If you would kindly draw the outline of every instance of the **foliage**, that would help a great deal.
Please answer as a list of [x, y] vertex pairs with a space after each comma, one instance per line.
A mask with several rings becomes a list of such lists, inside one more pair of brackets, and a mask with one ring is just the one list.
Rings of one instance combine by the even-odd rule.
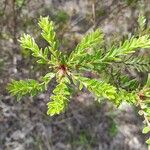
[[138, 22], [140, 31], [144, 31], [145, 29], [146, 23], [146, 19], [144, 15], [140, 14], [138, 18]]
[[[148, 79], [146, 84], [143, 88], [139, 93], [138, 96], [139, 94], [138, 105], [139, 105], [141, 110], [140, 109], [139, 114], [143, 116], [144, 118], [144, 122], [145, 126], [142, 132], [145, 134], [148, 134], [146, 133], [150, 132], [150, 75], [149, 73]], [[146, 143], [150, 144], [150, 137], [146, 142]]]
[[47, 53], [48, 55], [48, 50], [46, 47], [43, 52], [42, 49], [39, 48], [37, 44], [36, 44], [34, 40], [30, 35], [26, 34], [25, 34], [20, 38], [19, 42], [21, 43], [22, 48], [26, 49], [30, 49], [32, 51], [32, 55], [35, 57], [39, 58], [40, 59], [36, 62], [41, 63], [45, 63], [48, 61], [48, 57]]
[[135, 4], [136, 4], [138, 0], [124, 0], [128, 5]]
[[15, 2], [18, 7], [21, 7], [23, 4], [25, 0], [16, 0]]
[[53, 94], [51, 97], [52, 102], [51, 100], [47, 105], [48, 105], [48, 110], [47, 114], [50, 115], [60, 114], [61, 111], [62, 113], [65, 109], [67, 105], [69, 100], [68, 101], [68, 96], [70, 96], [70, 92], [68, 86], [66, 84], [68, 83], [66, 83], [67, 81], [63, 79], [56, 87], [53, 92]]
[[[44, 49], [39, 48], [34, 39], [29, 35], [25, 34], [21, 37], [19, 41], [24, 49], [30, 49], [33, 56], [37, 58], [37, 63], [48, 64], [51, 71], [48, 73], [38, 81], [33, 80], [29, 79], [25, 81], [23, 80], [17, 81], [13, 80], [8, 86], [8, 89], [12, 95], [16, 95], [18, 99], [27, 94], [34, 96], [43, 91], [46, 90], [52, 78], [56, 77], [55, 78], [58, 84], [50, 97], [50, 102], [48, 102], [48, 109], [47, 114], [53, 116], [51, 115], [59, 114], [65, 111], [68, 105], [71, 94], [70, 86], [72, 83], [78, 87], [81, 91], [84, 87], [95, 95], [97, 101], [100, 101], [106, 99], [114, 103], [117, 107], [124, 101], [135, 105], [139, 104], [141, 107], [140, 113], [144, 115], [145, 118], [150, 115], [149, 106], [150, 91], [149, 87], [150, 87], [149, 78], [146, 85], [142, 89], [138, 80], [134, 79], [130, 80], [130, 78], [122, 73], [117, 73], [122, 70], [122, 66], [125, 68], [131, 66], [141, 72], [150, 71], [148, 57], [146, 56], [138, 56], [134, 57], [132, 54], [142, 49], [150, 49], [150, 35], [145, 33], [141, 35], [136, 36], [132, 36], [119, 44], [112, 45], [111, 47], [106, 50], [104, 36], [101, 30], [99, 29], [86, 35], [68, 57], [59, 50], [59, 43], [56, 37], [55, 26], [53, 22], [49, 21], [49, 17], [41, 17], [38, 24], [42, 30], [41, 36], [48, 42], [49, 46]], [[89, 78], [84, 76], [84, 73], [89, 71], [98, 78]], [[144, 32], [145, 19], [139, 19], [139, 25]], [[143, 131], [143, 133], [147, 133], [149, 131], [149, 127], [146, 126]], [[119, 76], [120, 84], [115, 82], [116, 79], [115, 76]], [[108, 73], [110, 68], [116, 69], [113, 71]], [[142, 91], [142, 97], [138, 94]], [[148, 119], [145, 119], [148, 125], [149, 125]], [[117, 67], [116, 64], [120, 64]]]
[[49, 73], [47, 74], [42, 78], [42, 82], [40, 84], [38, 81], [31, 79], [25, 80], [27, 81], [22, 80], [18, 81], [13, 80], [8, 86], [8, 89], [14, 96], [17, 95], [17, 100], [20, 100], [22, 96], [29, 94], [29, 95], [34, 96], [38, 94], [38, 92], [42, 92], [44, 89], [45, 88], [46, 90], [47, 86], [47, 85], [54, 76], [54, 74], [53, 73]]
[[147, 72], [149, 72], [150, 68], [150, 58], [146, 56], [142, 55], [144, 56], [133, 57], [127, 58], [129, 59], [124, 60], [124, 63], [129, 66], [133, 67], [139, 72], [144, 72], [142, 71]]
[[108, 52], [103, 59], [103, 61], [107, 61], [106, 62], [114, 60], [115, 61], [121, 60], [121, 56], [122, 56], [133, 53], [139, 48], [149, 48], [150, 46], [150, 39], [149, 35], [143, 35], [145, 36], [141, 36], [137, 38], [135, 37], [134, 36], [129, 39], [124, 41], [124, 42], [120, 44], [120, 46], [116, 48], [117, 47], [112, 47]]
[[59, 10], [55, 16], [55, 18], [54, 18], [57, 23], [62, 23], [60, 24], [65, 23], [69, 20], [69, 15], [64, 11], [63, 10]]
[[75, 76], [74, 75], [74, 79], [80, 82], [79, 89], [81, 90], [83, 87], [84, 86], [97, 97], [104, 97], [104, 98], [112, 100], [115, 99], [116, 89], [116, 88], [102, 81], [100, 81], [96, 79], [90, 79], [85, 77], [77, 76], [79, 77]]
[[112, 119], [111, 126], [108, 131], [109, 131], [109, 135], [112, 137], [116, 136], [118, 132], [117, 124], [116, 123], [112, 117]]

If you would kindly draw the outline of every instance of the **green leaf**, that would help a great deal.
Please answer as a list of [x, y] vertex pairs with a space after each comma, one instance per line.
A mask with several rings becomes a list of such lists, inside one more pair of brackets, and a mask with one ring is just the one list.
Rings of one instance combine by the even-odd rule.
[[80, 87], [82, 87], [81, 85], [83, 85], [97, 97], [100, 98], [98, 97], [103, 97], [109, 99], [115, 99], [116, 89], [116, 88], [107, 83], [106, 83], [102, 81], [100, 81], [96, 79], [91, 79], [84, 77], [78, 76], [73, 77], [76, 78], [79, 82], [80, 80], [80, 84], [81, 84]]
[[140, 14], [138, 18], [138, 23], [141, 31], [143, 31], [145, 28], [146, 23], [146, 19], [144, 15]]
[[60, 51], [58, 51], [58, 42], [56, 38], [56, 34], [54, 30], [55, 30], [55, 26], [53, 22], [49, 20], [49, 17], [40, 17], [39, 23], [38, 23], [41, 29], [42, 29], [42, 33], [41, 34], [45, 40], [49, 43], [50, 47], [49, 45], [49, 50], [55, 57], [59, 57], [60, 53]]
[[[15, 2], [17, 6], [17, 7], [22, 7], [23, 3], [24, 5], [24, 0], [16, 0]], [[20, 9], [21, 8], [19, 8], [19, 9]]]
[[101, 30], [99, 29], [96, 30], [96, 31], [89, 34], [85, 36], [77, 46], [75, 50], [70, 54], [69, 59], [69, 63], [72, 64], [77, 64], [75, 65], [82, 63], [86, 57], [87, 57], [89, 53], [91, 53], [95, 54], [94, 47], [96, 47], [98, 44], [100, 49], [100, 47], [103, 43], [103, 36], [104, 36]]
[[116, 46], [111, 47], [111, 48], [105, 56], [104, 55], [103, 61], [108, 61], [117, 60], [118, 58], [118, 57], [129, 54], [133, 53], [139, 48], [148, 48], [146, 49], [150, 48], [150, 36], [148, 35], [143, 35], [145, 36], [141, 36], [137, 38], [133, 36], [133, 38], [132, 36], [129, 40], [125, 40], [123, 43], [122, 42], [118, 48], [114, 47]]
[[118, 105], [119, 106], [122, 101], [125, 101], [130, 104], [136, 104], [137, 102], [138, 97], [136, 91], [128, 92], [125, 90], [120, 88], [117, 93], [115, 99], [115, 100]]
[[133, 56], [132, 57], [128, 57], [130, 58], [128, 59], [124, 61], [123, 60], [124, 64], [125, 64], [129, 67], [137, 69], [138, 72], [150, 72], [150, 57], [146, 56], [136, 56], [138, 57]]
[[13, 96], [17, 96], [17, 100], [19, 100], [24, 96], [28, 94], [32, 96], [34, 96], [38, 94], [38, 92], [44, 91], [43, 90], [43, 85], [36, 81], [36, 80], [29, 79], [25, 81], [23, 80], [17, 81], [13, 80], [10, 84], [8, 84], [7, 88], [9, 91]]
[[148, 126], [147, 126], [143, 128], [142, 132], [143, 134], [147, 134], [150, 130], [150, 127]]
[[149, 146], [150, 144], [150, 137], [147, 141], [146, 139], [146, 142]]
[[83, 84], [81, 82], [79, 85], [79, 90], [82, 90], [83, 88]]
[[40, 63], [46, 63], [48, 60], [47, 55], [44, 55], [41, 48], [40, 50], [37, 44], [36, 44], [34, 39], [29, 35], [27, 34], [22, 34], [24, 35], [20, 38], [19, 42], [21, 43], [22, 48], [31, 50], [32, 51], [32, 55], [35, 57], [39, 58], [41, 59], [37, 61]]
[[51, 73], [47, 73], [43, 78], [42, 76], [42, 80], [45, 86], [46, 91], [47, 90], [47, 86], [48, 84], [52, 79], [53, 78], [55, 77], [55, 73], [49, 72]]
[[69, 101], [68, 97], [70, 96], [70, 92], [68, 86], [65, 84], [67, 84], [65, 80], [64, 80], [60, 82], [53, 91], [53, 95], [50, 98], [51, 101], [48, 104], [47, 102], [48, 108], [47, 114], [51, 116], [62, 113], [63, 112], [64, 112], [67, 106]]
[[145, 86], [150, 88], [150, 72], [148, 75], [147, 82]]

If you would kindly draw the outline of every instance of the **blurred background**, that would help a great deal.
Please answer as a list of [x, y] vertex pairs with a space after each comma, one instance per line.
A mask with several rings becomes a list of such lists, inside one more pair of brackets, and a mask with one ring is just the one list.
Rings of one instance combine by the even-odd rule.
[[49, 96], [52, 90], [55, 86], [55, 82], [51, 83], [48, 90], [34, 98], [28, 97], [24, 97], [21, 102], [16, 102], [16, 99], [10, 95], [6, 89], [6, 85], [13, 79], [25, 79], [30, 78], [37, 79], [48, 71], [47, 66], [37, 65], [35, 59], [31, 56], [29, 51], [21, 49], [17, 40], [23, 32], [30, 34], [35, 38], [37, 43], [43, 48], [47, 43], [41, 38], [39, 29], [37, 23], [40, 16], [49, 16], [55, 23], [57, 33], [59, 40], [62, 44], [60, 48], [64, 53], [69, 53], [77, 44], [80, 41], [84, 34], [96, 28], [101, 28], [105, 34], [108, 41], [119, 40], [128, 35], [134, 33], [137, 27], [137, 20], [139, 13], [143, 13], [149, 21], [150, 15], [150, 0], [0, 0], [0, 150], [148, 150], [147, 145], [145, 143], [145, 136], [141, 134], [142, 128], [142, 119], [137, 114], [137, 109], [126, 104], [122, 104], [120, 108], [116, 109], [113, 105], [107, 102], [104, 102], [100, 104], [95, 102], [93, 96], [86, 90], [82, 92], [75, 91], [69, 107], [64, 114], [51, 117], [46, 115], [47, 108], [46, 104], [49, 100]]

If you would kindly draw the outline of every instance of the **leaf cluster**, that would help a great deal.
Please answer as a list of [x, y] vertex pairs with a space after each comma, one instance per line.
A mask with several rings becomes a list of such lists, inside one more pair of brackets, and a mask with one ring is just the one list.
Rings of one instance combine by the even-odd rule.
[[[139, 113], [144, 116], [146, 126], [143, 130], [143, 133], [146, 133], [150, 131], [150, 125], [149, 121], [150, 115], [150, 78], [148, 78], [147, 84], [141, 89], [138, 88], [139, 85], [136, 79], [131, 79], [126, 75], [122, 74], [122, 64], [125, 68], [131, 66], [132, 67], [140, 72], [150, 72], [150, 58], [144, 55], [135, 57], [132, 54], [142, 49], [150, 49], [150, 36], [146, 31], [146, 21], [144, 17], [140, 16], [138, 20], [140, 34], [129, 38], [118, 44], [113, 45], [107, 49], [106, 49], [104, 36], [103, 32], [99, 29], [84, 36], [80, 43], [76, 47], [69, 56], [62, 53], [59, 49], [59, 42], [57, 39], [55, 31], [55, 24], [49, 20], [49, 17], [40, 17], [38, 25], [41, 29], [41, 34], [43, 38], [47, 41], [49, 45], [43, 49], [38, 46], [35, 41], [33, 37], [27, 34], [23, 34], [19, 41], [22, 48], [30, 50], [33, 56], [37, 59], [37, 63], [46, 64], [49, 66], [50, 70], [46, 75], [41, 77], [39, 82], [32, 79], [22, 80], [18, 81], [14, 80], [8, 85], [8, 90], [13, 96], [17, 96], [17, 100], [20, 100], [23, 96], [27, 95], [34, 96], [41, 92], [48, 89], [47, 88], [52, 79], [55, 77], [57, 84], [50, 97], [50, 100], [47, 104], [48, 107], [47, 114], [52, 116], [64, 112], [67, 108], [71, 94], [71, 85], [73, 84], [77, 86], [80, 91], [85, 88], [91, 92], [95, 96], [97, 101], [105, 100], [106, 99], [114, 103], [117, 107], [124, 101], [135, 105], [139, 105], [141, 109]], [[96, 75], [96, 78], [90, 78], [84, 76], [85, 72], [90, 72], [94, 75]], [[148, 144], [150, 140], [148, 138], [147, 142]], [[107, 71], [111, 68], [110, 72]]]
[[[119, 44], [113, 45], [105, 51], [104, 33], [99, 29], [86, 35], [71, 53], [68, 57], [59, 50], [59, 43], [56, 37], [55, 26], [53, 22], [49, 20], [49, 17], [41, 17], [38, 24], [41, 29], [41, 34], [43, 38], [47, 41], [49, 45], [43, 49], [38, 46], [32, 36], [25, 34], [21, 37], [19, 41], [22, 48], [30, 50], [35, 58], [37, 58], [37, 63], [47, 64], [51, 71], [50, 71], [38, 81], [31, 79], [17, 81], [13, 80], [8, 86], [8, 90], [13, 96], [17, 96], [18, 101], [22, 97], [26, 95], [34, 96], [41, 92], [48, 89], [47, 88], [52, 79], [55, 77], [57, 84], [50, 97], [50, 101], [47, 103], [48, 109], [47, 114], [52, 116], [53, 115], [59, 114], [65, 111], [68, 105], [71, 94], [70, 85], [75, 84], [81, 91], [84, 87], [91, 92], [95, 96], [97, 101], [100, 101], [106, 99], [118, 106], [124, 101], [135, 105], [139, 104], [141, 108], [140, 113], [146, 117], [150, 118], [149, 104], [150, 92], [150, 84], [149, 78], [146, 86], [142, 90], [142, 96], [138, 94], [140, 90], [137, 87], [139, 86], [136, 79], [129, 80], [131, 79], [119, 72], [119, 67], [122, 68], [122, 63], [125, 67], [127, 66], [131, 66], [141, 72], [149, 72], [150, 68], [149, 67], [150, 62], [148, 57], [142, 56], [134, 57], [132, 54], [142, 49], [150, 49], [150, 34], [142, 34], [137, 36], [133, 36], [125, 40]], [[141, 31], [145, 31], [145, 19], [143, 17], [138, 20]], [[85, 72], [90, 72], [97, 77], [95, 78], [91, 78], [84, 76]], [[113, 68], [117, 65], [114, 64], [118, 64], [116, 71], [107, 72], [108, 68]], [[144, 134], [150, 131], [150, 127], [146, 126], [143, 131]], [[122, 81], [118, 83], [112, 83], [118, 80]], [[149, 125], [149, 119], [145, 119], [148, 125]]]
[[[146, 133], [150, 132], [150, 74], [149, 74], [146, 85], [145, 85], [141, 91], [140, 91], [138, 95], [139, 96], [138, 103], [139, 107], [140, 105], [141, 111], [140, 109], [139, 114], [143, 116], [144, 117], [144, 121], [145, 127], [144, 127], [142, 132], [145, 134], [148, 134]], [[149, 139], [147, 139], [146, 143], [149, 144], [150, 144], [150, 136]]]

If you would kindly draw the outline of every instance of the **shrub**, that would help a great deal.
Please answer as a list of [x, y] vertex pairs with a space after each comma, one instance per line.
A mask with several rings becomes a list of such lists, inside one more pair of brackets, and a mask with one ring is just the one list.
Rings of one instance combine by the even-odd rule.
[[[53, 115], [59, 114], [65, 111], [68, 105], [72, 91], [70, 85], [75, 84], [81, 91], [84, 86], [86, 88], [95, 95], [97, 101], [101, 102], [100, 101], [104, 99], [108, 100], [115, 104], [117, 107], [124, 101], [130, 104], [141, 107], [140, 108], [139, 114], [144, 116], [144, 120], [145, 126], [142, 133], [146, 133], [150, 131], [150, 125], [149, 121], [150, 117], [150, 75], [148, 78], [146, 84], [142, 88], [140, 81], [134, 79], [130, 79], [130, 77], [121, 71], [122, 67], [127, 68], [131, 67], [141, 72], [149, 72], [150, 68], [150, 61], [148, 57], [144, 55], [143, 56], [131, 55], [141, 49], [150, 49], [150, 35], [146, 33], [145, 24], [145, 17], [140, 16], [138, 20], [139, 24], [139, 28], [140, 34], [135, 36], [134, 35], [129, 38], [118, 44], [114, 44], [110, 46], [106, 43], [104, 39], [104, 35], [100, 29], [97, 30], [85, 36], [81, 41], [71, 53], [70, 55], [66, 55], [59, 51], [59, 43], [56, 37], [56, 34], [54, 30], [55, 26], [53, 22], [49, 21], [49, 17], [41, 17], [38, 24], [42, 30], [41, 36], [48, 42], [49, 46], [43, 49], [39, 48], [34, 39], [29, 35], [25, 34], [21, 37], [19, 41], [24, 49], [30, 49], [33, 56], [37, 58], [37, 63], [41, 64], [45, 64], [49, 65], [50, 71], [38, 81], [32, 79], [16, 81], [14, 79], [8, 86], [8, 90], [13, 96], [17, 96], [17, 100], [20, 100], [22, 96], [28, 94], [34, 96], [43, 91], [46, 90], [52, 78], [55, 78], [58, 84], [50, 97], [50, 102], [47, 103], [48, 109], [47, 114], [52, 116]], [[84, 76], [84, 72], [88, 72], [86, 71], [96, 74], [97, 78], [89, 78]], [[150, 143], [150, 139], [148, 139], [146, 143]]]

